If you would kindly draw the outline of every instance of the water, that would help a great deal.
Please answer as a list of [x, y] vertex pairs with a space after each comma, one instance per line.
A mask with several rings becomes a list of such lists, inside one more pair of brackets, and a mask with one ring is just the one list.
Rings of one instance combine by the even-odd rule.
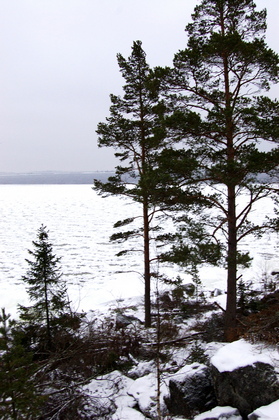
[[[135, 253], [118, 258], [114, 255], [121, 250], [129, 247], [131, 243], [120, 245], [109, 242], [109, 237], [113, 232], [113, 223], [124, 218], [139, 215], [141, 211], [139, 205], [117, 197], [102, 198], [93, 191], [90, 185], [0, 185], [0, 208], [1, 212], [0, 225], [0, 282], [1, 286], [0, 305], [14, 315], [18, 302], [27, 306], [28, 302], [25, 286], [21, 279], [28, 266], [24, 259], [28, 257], [28, 249], [33, 249], [32, 241], [36, 239], [38, 228], [43, 224], [48, 227], [50, 240], [54, 247], [55, 254], [61, 258], [62, 271], [67, 282], [69, 294], [74, 309], [87, 311], [98, 307], [101, 303], [127, 297], [143, 295], [142, 267], [141, 254]], [[252, 238], [244, 240], [243, 249], [251, 251], [255, 259], [252, 269], [246, 272], [253, 280], [261, 276], [264, 270], [271, 271], [279, 268], [278, 253], [278, 237], [274, 235], [267, 235], [258, 242]], [[201, 271], [201, 277], [206, 287], [225, 289], [226, 283], [225, 271], [221, 268], [204, 267]], [[270, 209], [270, 204], [266, 203], [255, 216], [259, 218]], [[179, 270], [167, 267], [168, 274], [178, 275]], [[139, 241], [133, 243], [138, 250], [142, 247]]]

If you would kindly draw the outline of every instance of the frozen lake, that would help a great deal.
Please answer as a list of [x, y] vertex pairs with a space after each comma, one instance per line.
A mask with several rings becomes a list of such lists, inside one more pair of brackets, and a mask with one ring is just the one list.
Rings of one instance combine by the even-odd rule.
[[[28, 249], [33, 249], [32, 241], [36, 239], [37, 231], [41, 224], [46, 225], [49, 231], [49, 237], [54, 247], [55, 254], [62, 257], [61, 264], [74, 310], [86, 310], [95, 309], [103, 303], [117, 299], [143, 295], [142, 268], [141, 255], [137, 253], [116, 258], [115, 254], [121, 250], [129, 247], [129, 243], [120, 246], [109, 242], [109, 237], [113, 232], [113, 222], [141, 213], [139, 205], [116, 197], [103, 198], [97, 195], [90, 185], [0, 185], [0, 207], [1, 211], [0, 226], [0, 280], [1, 284], [0, 307], [5, 307], [6, 311], [15, 315], [17, 303], [28, 304], [27, 296], [21, 276], [26, 273], [27, 265], [24, 259], [28, 257]], [[243, 271], [244, 279], [259, 281], [264, 272], [270, 272], [279, 267], [278, 250], [278, 235], [272, 234], [257, 241], [252, 238], [243, 242], [242, 249], [249, 250], [254, 257], [253, 268]], [[218, 287], [225, 290], [226, 284], [225, 270], [218, 268], [204, 267], [201, 271], [201, 276], [204, 286], [211, 289]], [[263, 202], [254, 217], [262, 217], [272, 209], [269, 202]], [[181, 270], [165, 267], [168, 274], [181, 275], [186, 281], [190, 280]], [[140, 241], [137, 247], [141, 246]]]

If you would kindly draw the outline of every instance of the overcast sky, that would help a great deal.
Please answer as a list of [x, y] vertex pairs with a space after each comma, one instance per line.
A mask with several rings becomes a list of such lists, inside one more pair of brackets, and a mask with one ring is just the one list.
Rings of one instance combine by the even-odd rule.
[[[112, 170], [116, 164], [112, 150], [97, 148], [96, 124], [109, 116], [109, 93], [120, 94], [123, 83], [116, 60], [116, 54], [120, 53], [126, 57], [130, 55], [132, 42], [141, 39], [149, 65], [171, 65], [174, 53], [186, 46], [187, 39], [184, 30], [198, 1], [194, 0], [0, 0], [0, 153], [0, 172], [23, 172], [53, 170], [62, 171], [81, 171]], [[267, 43], [279, 53], [278, 31], [279, 0], [255, 0], [259, 8], [268, 7], [268, 22]], [[279, 92], [277, 87], [272, 95]]]

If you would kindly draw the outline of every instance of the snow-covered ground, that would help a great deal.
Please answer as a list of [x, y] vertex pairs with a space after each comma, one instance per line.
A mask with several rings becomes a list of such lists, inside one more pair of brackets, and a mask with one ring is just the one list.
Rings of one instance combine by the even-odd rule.
[[[93, 401], [97, 402], [101, 400], [103, 407], [110, 407], [113, 405], [115, 411], [111, 418], [113, 420], [126, 420], [150, 418], [154, 419], [157, 418], [157, 406], [156, 402], [157, 390], [157, 383], [155, 362], [140, 362], [127, 376], [117, 370], [92, 380], [89, 384], [84, 386], [84, 391]], [[245, 366], [253, 365], [257, 362], [269, 363], [279, 369], [279, 354], [277, 349], [269, 348], [265, 345], [261, 344], [251, 344], [242, 339], [229, 344], [223, 343], [219, 349], [215, 348], [215, 353], [210, 362], [221, 372], [233, 370]], [[168, 384], [171, 379], [181, 379], [203, 370], [204, 366], [197, 363], [189, 364], [184, 366], [174, 373], [164, 373], [162, 376], [160, 394], [160, 407], [162, 415], [162, 419], [168, 419], [166, 406], [163, 399], [168, 395]], [[242, 418], [235, 407], [216, 407], [209, 411], [196, 416], [193, 420], [218, 419], [241, 420]], [[265, 420], [263, 419], [275, 420], [279, 419], [278, 411], [279, 405], [279, 400], [267, 406], [261, 407], [254, 411], [255, 416], [250, 419], [254, 419]], [[179, 351], [185, 356], [187, 352], [186, 348]], [[175, 420], [183, 419], [179, 417], [170, 417]], [[130, 378], [131, 374], [138, 377], [134, 379]]]
[[[107, 302], [130, 297], [143, 295], [142, 268], [141, 253], [135, 253], [120, 257], [114, 256], [117, 252], [130, 246], [131, 242], [121, 245], [109, 242], [109, 237], [114, 231], [112, 226], [116, 221], [141, 214], [141, 210], [138, 204], [116, 197], [101, 198], [89, 185], [0, 185], [0, 282], [1, 286], [0, 307], [5, 307], [7, 312], [15, 316], [17, 303], [27, 304], [27, 297], [21, 277], [26, 271], [27, 265], [24, 259], [28, 257], [27, 249], [32, 249], [32, 241], [36, 239], [37, 231], [41, 224], [46, 225], [50, 233], [50, 238], [57, 256], [61, 256], [62, 270], [67, 281], [69, 294], [74, 309], [87, 311], [98, 308]], [[265, 273], [279, 268], [278, 235], [273, 234], [256, 241], [252, 236], [243, 242], [242, 249], [249, 251], [254, 258], [252, 268], [243, 271], [243, 279], [259, 282]], [[204, 287], [211, 290], [217, 289], [226, 290], [226, 275], [223, 268], [214, 268], [206, 266], [200, 272]], [[253, 217], [256, 219], [272, 213], [273, 205], [267, 200], [261, 202]], [[175, 278], [179, 273], [188, 283], [191, 279], [183, 271], [172, 267], [165, 267], [161, 270]], [[142, 248], [140, 242], [134, 242], [136, 249]]]

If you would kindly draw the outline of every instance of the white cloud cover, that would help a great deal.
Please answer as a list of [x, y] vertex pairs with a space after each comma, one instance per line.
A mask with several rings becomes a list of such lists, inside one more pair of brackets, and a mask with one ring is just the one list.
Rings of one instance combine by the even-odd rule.
[[[0, 71], [0, 124], [1, 128], [0, 151], [0, 172], [19, 172], [39, 170], [92, 170], [113, 169], [115, 163], [112, 150], [97, 149], [96, 125], [100, 121], [104, 121], [109, 112], [109, 93], [120, 93], [123, 82], [119, 73], [116, 58], [118, 51], [126, 57], [130, 54], [132, 42], [137, 39], [142, 40], [150, 66], [171, 64], [174, 53], [185, 46], [187, 40], [184, 28], [189, 21], [197, 0], [104, 0], [100, 2], [96, 0], [1, 0], [0, 5], [0, 52], [1, 56]], [[279, 5], [277, 0], [269, 0], [268, 4], [263, 0], [257, 0], [258, 7], [268, 7], [268, 42], [272, 48], [277, 49], [277, 20]]]

